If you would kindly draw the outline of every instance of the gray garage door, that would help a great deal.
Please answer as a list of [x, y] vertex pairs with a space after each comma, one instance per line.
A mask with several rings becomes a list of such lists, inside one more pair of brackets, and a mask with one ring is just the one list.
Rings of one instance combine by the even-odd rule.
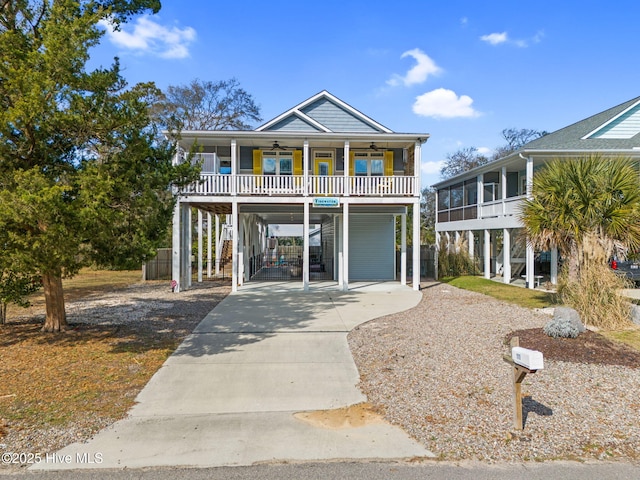
[[395, 275], [394, 269], [395, 243], [394, 215], [357, 215], [350, 215], [349, 228], [349, 280], [395, 280]]

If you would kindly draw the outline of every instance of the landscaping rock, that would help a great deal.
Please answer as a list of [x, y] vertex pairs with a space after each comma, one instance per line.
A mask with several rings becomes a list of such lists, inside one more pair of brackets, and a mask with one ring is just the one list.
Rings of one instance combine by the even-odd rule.
[[556, 338], [577, 338], [578, 335], [586, 330], [577, 311], [568, 307], [559, 307], [555, 309], [553, 319], [544, 326], [543, 330], [546, 335]]

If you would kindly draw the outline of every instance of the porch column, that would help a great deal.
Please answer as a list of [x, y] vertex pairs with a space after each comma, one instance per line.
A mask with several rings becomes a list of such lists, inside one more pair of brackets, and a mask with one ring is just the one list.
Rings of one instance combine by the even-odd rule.
[[[344, 178], [343, 176], [344, 184], [344, 196], [346, 197], [350, 196], [349, 174], [350, 158], [350, 142], [345, 140], [344, 147], [344, 155], [343, 162]], [[348, 212], [348, 206], [347, 209]]]
[[305, 197], [309, 195], [309, 164], [310, 166], [309, 159], [309, 144], [308, 140], [305, 140], [303, 146], [303, 194]]
[[[237, 185], [238, 177], [237, 179], [238, 168], [237, 147], [237, 143], [236, 139], [232, 139], [231, 142], [231, 195], [237, 195]], [[238, 223], [233, 223], [236, 225]], [[233, 219], [236, 220], [236, 218]]]
[[181, 279], [182, 289], [187, 289], [191, 286], [192, 278], [191, 264], [192, 226], [191, 207], [187, 204], [181, 204], [181, 222], [182, 226], [181, 230], [182, 234], [181, 243]]
[[459, 249], [460, 245], [460, 236], [461, 238], [460, 232], [456, 230], [455, 233], [454, 248], [455, 254], [460, 253]]
[[407, 281], [406, 255], [406, 214], [403, 213], [401, 216], [401, 236], [400, 275], [400, 281], [402, 285], [406, 285]]
[[203, 280], [203, 217], [202, 210], [197, 209], [198, 229], [198, 259], [197, 276], [197, 280], [200, 284]]
[[507, 169], [505, 165], [501, 169], [501, 190], [502, 212], [502, 216], [506, 215], [506, 209], [507, 187]]
[[528, 288], [532, 289], [535, 288], [534, 279], [534, 270], [535, 266], [534, 262], [535, 258], [534, 254], [535, 254], [533, 247], [529, 242], [527, 242], [526, 251], [526, 279]]
[[215, 276], [219, 275], [220, 269], [220, 260], [218, 252], [222, 252], [218, 245], [220, 242], [220, 218], [219, 214], [215, 214], [215, 237], [216, 247], [215, 270]]
[[181, 282], [181, 270], [180, 268], [181, 264], [180, 260], [181, 260], [181, 206], [179, 199], [175, 205], [173, 213], [172, 228], [172, 284], [176, 287], [172, 287], [174, 292], [179, 292], [181, 287], [180, 280]]
[[505, 284], [509, 284], [511, 279], [511, 232], [509, 228], [504, 228], [503, 231], [503, 281]]
[[310, 249], [309, 230], [310, 232], [309, 223], [309, 208], [310, 210], [309, 202], [305, 199], [304, 203], [303, 236], [303, 267], [302, 265], [303, 288], [304, 292], [309, 290], [309, 277], [310, 267], [309, 260], [310, 262], [309, 253]]
[[244, 282], [245, 267], [244, 260], [245, 262], [244, 256], [245, 234], [246, 229], [245, 226], [245, 220], [244, 216], [247, 214], [243, 214], [243, 218], [239, 216], [238, 231], [238, 253], [237, 251], [238, 259], [238, 286], [243, 286]]
[[413, 266], [413, 290], [420, 290], [420, 239], [420, 209], [419, 196], [413, 204], [413, 233], [412, 231], [413, 238], [412, 242], [413, 250], [412, 254]]
[[210, 212], [207, 212], [207, 278], [211, 278], [212, 274], [212, 216]]
[[238, 212], [238, 207], [237, 200], [233, 198], [232, 203], [232, 292], [237, 292], [238, 282]]
[[468, 230], [467, 233], [468, 252], [471, 259], [473, 259], [475, 253], [474, 250], [474, 239], [475, 241], [473, 230]]
[[343, 276], [342, 291], [348, 291], [349, 287], [348, 288], [349, 278], [348, 274], [349, 268], [349, 202], [345, 199], [343, 206]]
[[490, 265], [491, 267], [491, 250], [490, 252], [491, 244], [491, 235], [490, 230], [486, 229], [484, 231], [484, 243], [483, 247], [484, 253], [484, 278], [489, 279], [491, 278]]
[[558, 247], [552, 247], [550, 254], [550, 280], [553, 285], [557, 285], [558, 275]]
[[532, 193], [533, 171], [533, 157], [527, 157], [526, 166], [526, 194], [528, 199], [532, 199]]
[[441, 237], [440, 232], [436, 231], [435, 236], [435, 251], [434, 272], [434, 279], [437, 281], [439, 277], [439, 265], [438, 265], [440, 249], [440, 243]]
[[414, 183], [415, 187], [414, 196], [420, 197], [421, 193], [421, 148], [422, 142], [417, 140], [414, 147]]

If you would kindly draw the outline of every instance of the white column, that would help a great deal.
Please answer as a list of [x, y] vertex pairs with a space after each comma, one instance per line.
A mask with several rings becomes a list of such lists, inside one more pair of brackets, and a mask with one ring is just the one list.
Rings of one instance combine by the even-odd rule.
[[[237, 143], [236, 139], [232, 139], [231, 142], [231, 194], [236, 196], [237, 192], [237, 178], [238, 168], [237, 147]], [[237, 225], [237, 223], [234, 224]]]
[[172, 287], [174, 292], [180, 292], [181, 268], [180, 270], [181, 262], [181, 205], [179, 199], [175, 205], [173, 214], [172, 229]]
[[350, 155], [350, 142], [345, 140], [344, 147], [344, 152], [343, 165], [344, 173], [344, 197], [348, 197], [350, 194], [349, 175]]
[[434, 280], [438, 280], [439, 276], [438, 265], [439, 261], [440, 245], [441, 237], [440, 232], [436, 232], [435, 235], [435, 251]]
[[455, 232], [454, 249], [454, 250], [456, 254], [461, 253], [459, 252], [460, 242], [460, 232], [456, 230]]
[[342, 288], [344, 291], [348, 291], [349, 275], [348, 276], [349, 268], [349, 203], [345, 198], [343, 205], [343, 273], [343, 279]]
[[181, 242], [182, 250], [182, 258], [181, 262], [182, 274], [182, 289], [188, 289], [192, 285], [192, 266], [191, 262], [192, 252], [192, 220], [191, 207], [188, 205], [183, 205], [182, 210], [183, 237]]
[[232, 202], [232, 292], [237, 292], [238, 282], [238, 212], [238, 207], [237, 200], [233, 199]]
[[197, 211], [198, 227], [198, 262], [197, 281], [201, 283], [203, 280], [203, 220], [203, 216], [202, 212], [199, 208]]
[[527, 181], [526, 194], [528, 199], [532, 199], [532, 193], [533, 171], [533, 158], [528, 156], [526, 164], [526, 183]]
[[413, 233], [412, 231], [413, 239], [413, 251], [412, 253], [413, 257], [412, 261], [413, 275], [413, 290], [419, 291], [420, 287], [420, 209], [419, 196], [413, 204]]
[[420, 197], [421, 193], [421, 141], [415, 142], [414, 153], [414, 173], [415, 189], [414, 196]]
[[534, 270], [535, 266], [534, 261], [535, 259], [534, 255], [535, 253], [532, 245], [527, 241], [526, 252], [526, 279], [528, 288], [532, 289], [535, 288], [534, 279]]
[[308, 292], [309, 288], [309, 283], [310, 261], [309, 257], [310, 245], [309, 234], [310, 230], [309, 225], [310, 215], [309, 211], [310, 207], [309, 203], [306, 199], [304, 202], [303, 237], [303, 267], [302, 271], [303, 283], [303, 290]]
[[309, 193], [309, 141], [305, 139], [303, 146], [303, 195], [306, 197]]
[[207, 278], [211, 278], [212, 274], [212, 217], [211, 213], [207, 211]]
[[558, 278], [558, 247], [553, 247], [550, 252], [551, 256], [550, 261], [550, 273], [551, 279], [550, 277], [551, 284], [556, 285]]
[[510, 229], [504, 227], [503, 232], [503, 281], [505, 284], [509, 284], [511, 279], [511, 234]]
[[336, 231], [340, 232], [340, 233], [337, 239], [337, 265], [338, 281], [338, 285], [342, 287], [344, 279], [344, 266], [343, 259], [344, 261], [343, 252], [344, 252], [343, 229], [344, 222], [338, 214], [335, 220], [335, 224]]
[[401, 236], [400, 275], [400, 281], [402, 285], [406, 285], [407, 281], [406, 255], [406, 227], [407, 229], [406, 220], [406, 213], [401, 214]]
[[238, 253], [237, 251], [238, 259], [238, 286], [243, 286], [244, 283], [245, 269], [244, 247], [245, 243], [245, 232], [246, 228], [244, 214], [241, 218], [239, 215], [238, 230]]
[[474, 239], [475, 241], [473, 230], [468, 230], [467, 233], [468, 252], [471, 259], [473, 259], [475, 253], [474, 248]]
[[501, 190], [502, 212], [503, 217], [506, 213], [506, 209], [507, 187], [507, 170], [506, 166], [503, 166], [501, 170]]
[[219, 248], [220, 238], [220, 218], [219, 214], [215, 214], [215, 240], [216, 250], [215, 267], [215, 271], [216, 277], [220, 272], [220, 261], [219, 254], [222, 250]]
[[491, 235], [490, 230], [486, 229], [484, 231], [484, 243], [483, 247], [484, 253], [484, 278], [491, 279], [490, 265], [491, 267]]

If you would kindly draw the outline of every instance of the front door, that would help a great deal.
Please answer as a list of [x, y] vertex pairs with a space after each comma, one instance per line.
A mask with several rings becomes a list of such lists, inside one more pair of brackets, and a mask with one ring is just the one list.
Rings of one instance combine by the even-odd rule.
[[326, 178], [317, 178], [314, 187], [316, 194], [330, 194], [332, 189], [330, 187], [330, 181], [329, 177], [333, 176], [332, 167], [332, 163], [330, 159], [316, 158], [314, 161], [314, 174], [318, 177], [328, 177]]

